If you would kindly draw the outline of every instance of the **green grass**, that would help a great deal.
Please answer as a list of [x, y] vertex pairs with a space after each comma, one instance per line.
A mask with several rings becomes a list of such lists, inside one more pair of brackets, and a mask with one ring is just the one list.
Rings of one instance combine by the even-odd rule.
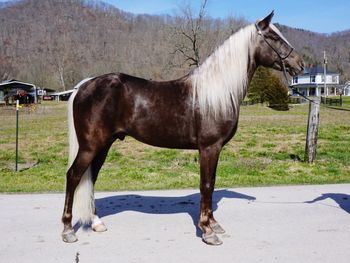
[[[242, 107], [239, 126], [236, 136], [225, 146], [221, 154], [217, 174], [217, 187], [300, 184], [314, 184], [350, 182], [350, 113], [321, 108], [317, 156], [317, 160], [314, 164], [292, 161], [291, 154], [304, 159], [304, 153], [308, 106], [304, 105], [293, 106], [290, 111], [278, 112], [260, 105]], [[13, 171], [15, 156], [15, 112], [13, 108], [0, 108], [0, 192], [33, 192], [64, 191], [68, 147], [67, 138], [66, 103], [46, 102], [34, 109], [22, 108], [20, 114], [20, 163], [37, 163], [34, 167], [18, 172]], [[197, 188], [199, 180], [198, 151], [173, 150], [152, 147], [140, 143], [129, 137], [122, 142], [118, 141], [113, 144], [96, 184], [96, 190], [136, 190], [180, 188]], [[344, 98], [344, 107], [350, 107], [350, 98]]]

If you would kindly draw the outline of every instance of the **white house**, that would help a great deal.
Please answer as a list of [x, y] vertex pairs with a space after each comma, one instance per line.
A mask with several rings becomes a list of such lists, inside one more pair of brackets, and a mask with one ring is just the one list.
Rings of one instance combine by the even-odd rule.
[[[306, 96], [323, 96], [340, 95], [341, 89], [339, 82], [339, 73], [327, 70], [326, 73], [326, 92], [324, 89], [324, 81], [325, 83], [324, 75], [324, 71], [323, 67], [318, 66], [311, 68], [306, 68], [303, 74], [298, 76], [293, 77], [291, 85], [292, 87], [297, 89], [301, 93]], [[292, 95], [297, 95], [296, 93]]]
[[348, 96], [350, 96], [350, 81], [349, 81], [345, 83], [343, 87], [343, 95]]

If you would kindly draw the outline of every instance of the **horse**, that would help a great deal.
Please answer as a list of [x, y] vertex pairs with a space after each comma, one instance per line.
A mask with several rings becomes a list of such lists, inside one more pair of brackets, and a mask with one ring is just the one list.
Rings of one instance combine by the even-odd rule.
[[83, 80], [75, 88], [68, 103], [69, 149], [69, 168], [66, 175], [66, 193], [62, 220], [64, 227], [62, 234], [63, 241], [70, 243], [78, 240], [72, 226], [73, 206], [75, 215], [82, 224], [91, 224], [91, 228], [97, 232], [107, 231], [106, 227], [97, 214], [94, 197], [94, 185], [112, 143], [117, 139], [123, 140], [126, 136], [130, 136], [143, 143], [159, 147], [199, 150], [200, 180], [200, 209], [198, 225], [202, 233], [202, 240], [209, 245], [219, 245], [223, 243], [217, 235], [225, 232], [213, 216], [212, 199], [219, 156], [222, 148], [236, 133], [239, 117], [240, 105], [246, 94], [250, 82], [258, 66], [263, 66], [286, 72], [293, 76], [301, 72], [304, 67], [302, 58], [271, 21], [274, 14], [273, 10], [269, 15], [253, 24], [248, 25], [232, 35], [220, 46], [198, 67], [179, 79], [168, 81], [158, 81], [148, 80], [121, 73], [111, 73]]

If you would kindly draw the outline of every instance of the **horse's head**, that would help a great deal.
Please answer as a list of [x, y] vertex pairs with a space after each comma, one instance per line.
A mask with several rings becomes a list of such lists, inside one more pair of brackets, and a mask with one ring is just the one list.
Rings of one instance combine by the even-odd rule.
[[277, 70], [283, 71], [285, 69], [292, 77], [302, 72], [304, 68], [304, 64], [302, 59], [300, 55], [296, 52], [292, 46], [275, 26], [271, 22], [274, 12], [272, 11], [269, 15], [262, 20], [257, 21], [255, 25], [258, 35], [257, 46], [255, 56], [257, 65], [260, 65], [273, 68]]

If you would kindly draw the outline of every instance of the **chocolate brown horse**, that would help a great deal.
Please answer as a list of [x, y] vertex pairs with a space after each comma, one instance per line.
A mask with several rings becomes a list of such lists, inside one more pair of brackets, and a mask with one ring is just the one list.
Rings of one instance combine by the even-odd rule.
[[62, 237], [65, 242], [75, 242], [77, 238], [72, 227], [72, 214], [73, 200], [77, 218], [84, 223], [91, 223], [92, 230], [100, 232], [107, 229], [96, 213], [94, 198], [94, 185], [101, 167], [113, 142], [117, 139], [123, 140], [127, 134], [144, 143], [154, 146], [181, 149], [199, 149], [200, 159], [200, 188], [201, 198], [200, 205], [199, 226], [203, 233], [203, 241], [212, 245], [218, 245], [222, 243], [217, 235], [225, 232], [214, 218], [212, 207], [212, 196], [214, 189], [217, 164], [221, 149], [235, 134], [238, 124], [240, 105], [246, 94], [250, 82], [257, 67], [264, 66], [280, 70], [287, 70], [290, 75], [294, 76], [303, 70], [303, 63], [301, 58], [273, 24], [271, 24], [273, 12], [265, 18], [244, 28], [231, 36], [200, 66], [187, 75], [177, 80], [161, 82], [147, 80], [120, 73], [113, 73], [85, 80], [78, 84], [69, 101], [70, 165], [67, 174], [65, 203], [62, 221], [64, 225]]

